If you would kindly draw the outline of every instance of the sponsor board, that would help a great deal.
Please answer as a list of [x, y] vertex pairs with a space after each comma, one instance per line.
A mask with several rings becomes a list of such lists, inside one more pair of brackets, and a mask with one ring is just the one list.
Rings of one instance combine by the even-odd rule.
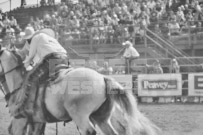
[[132, 75], [109, 75], [112, 77], [121, 84], [124, 88], [128, 90], [132, 90]]
[[188, 95], [191, 96], [203, 96], [203, 74], [199, 73], [195, 73], [193, 74], [189, 74], [188, 77]]
[[138, 96], [181, 96], [182, 94], [182, 81], [181, 74], [145, 74], [143, 75], [138, 75]]

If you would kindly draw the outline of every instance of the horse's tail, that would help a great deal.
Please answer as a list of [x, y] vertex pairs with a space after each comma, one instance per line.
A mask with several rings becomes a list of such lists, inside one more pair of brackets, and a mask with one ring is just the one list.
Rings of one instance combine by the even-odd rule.
[[137, 103], [135, 98], [131, 91], [127, 90], [124, 90], [124, 89], [119, 83], [112, 79], [107, 77], [105, 77], [106, 89], [107, 94], [107, 98], [109, 98], [116, 102], [120, 107], [127, 115], [125, 115], [129, 124], [127, 125], [131, 128], [129, 128], [131, 134], [133, 134], [133, 132], [136, 132], [141, 135], [156, 135], [160, 133], [160, 129], [155, 125], [139, 111], [137, 107]]

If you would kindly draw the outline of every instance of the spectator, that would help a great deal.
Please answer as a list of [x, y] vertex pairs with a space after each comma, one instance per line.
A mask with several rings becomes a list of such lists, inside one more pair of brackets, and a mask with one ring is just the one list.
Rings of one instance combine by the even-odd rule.
[[160, 19], [163, 11], [163, 8], [160, 2], [157, 2], [156, 5], [155, 9], [157, 12], [158, 19], [159, 17]]
[[41, 20], [37, 17], [36, 16], [36, 21], [34, 23], [34, 27], [35, 31], [38, 30], [42, 29], [43, 27], [43, 20]]
[[48, 4], [51, 5], [55, 5], [55, 0], [48, 0]]
[[41, 6], [46, 6], [46, 0], [41, 0], [40, 2]]
[[15, 35], [15, 31], [11, 26], [7, 26], [6, 30], [6, 34], [10, 37], [16, 36]]
[[1, 34], [4, 28], [4, 25], [2, 21], [2, 19], [0, 19], [0, 32]]
[[108, 62], [104, 62], [103, 67], [99, 69], [99, 72], [102, 74], [107, 75], [111, 75], [113, 72], [113, 68], [109, 66], [109, 63]]
[[185, 16], [183, 12], [181, 7], [178, 7], [177, 16], [177, 21], [180, 22], [181, 20], [185, 21]]
[[156, 4], [157, 3], [153, 0], [149, 0], [148, 2], [147, 0], [147, 6], [150, 10], [151, 11], [155, 8]]
[[125, 48], [125, 50], [123, 56], [125, 59], [125, 63], [126, 67], [125, 68], [125, 72], [126, 74], [131, 73], [131, 63], [133, 59], [137, 59], [140, 55], [137, 50], [133, 47], [133, 45], [130, 41], [126, 41], [122, 44]]
[[163, 70], [159, 61], [160, 60], [156, 60], [153, 64], [154, 65], [147, 65], [149, 64], [146, 65], [147, 69], [147, 73], [150, 74], [163, 74]]
[[7, 15], [6, 14], [4, 21], [3, 19], [3, 23], [5, 27], [10, 26], [10, 20], [9, 20]]
[[198, 22], [196, 29], [196, 35], [197, 39], [200, 39], [198, 40], [202, 39], [202, 34], [203, 30], [202, 23], [200, 22]]
[[17, 25], [17, 20], [13, 17], [15, 16], [11, 16], [10, 25], [11, 27], [15, 29]]
[[51, 26], [53, 30], [57, 30], [58, 28], [58, 21], [55, 15], [53, 14], [51, 18]]
[[45, 28], [50, 28], [51, 26], [51, 19], [50, 15], [46, 14], [44, 17], [43, 22]]
[[17, 25], [15, 29], [15, 34], [18, 35], [22, 32], [22, 30], [18, 24]]
[[9, 26], [7, 26], [6, 29], [6, 35], [4, 39], [5, 39], [5, 44], [7, 49], [10, 49], [12, 46], [15, 40], [15, 30]]
[[169, 22], [168, 26], [169, 30], [169, 35], [173, 36], [176, 35], [180, 35], [180, 26], [178, 22], [174, 19], [170, 22]]
[[89, 61], [89, 68], [90, 68], [98, 72], [101, 68], [101, 67], [97, 65], [97, 61]]
[[[156, 61], [152, 64], [154, 65], [147, 65], [149, 64], [146, 65], [147, 69], [147, 73], [150, 74], [163, 74], [163, 70], [159, 61], [160, 60], [154, 60]], [[160, 97], [153, 97], [153, 102], [158, 102], [159, 98]]]
[[162, 35], [161, 28], [160, 30], [159, 24], [156, 24], [155, 27], [155, 33], [160, 36]]
[[31, 16], [30, 19], [29, 23], [32, 27], [36, 24], [35, 23], [33, 16]]
[[71, 21], [71, 25], [73, 29], [78, 28], [80, 27], [80, 23], [79, 19], [75, 16], [73, 16], [73, 19]]
[[180, 71], [180, 67], [176, 59], [172, 59], [171, 62], [171, 64], [169, 68], [171, 74], [172, 73], [179, 73]]

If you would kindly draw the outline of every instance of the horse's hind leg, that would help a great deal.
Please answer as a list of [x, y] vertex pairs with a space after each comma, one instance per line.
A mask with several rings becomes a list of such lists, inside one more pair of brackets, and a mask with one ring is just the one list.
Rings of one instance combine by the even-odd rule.
[[79, 131], [81, 134], [82, 135], [96, 135], [96, 132], [94, 128], [92, 123], [90, 121], [88, 117], [83, 117], [85, 116], [78, 117], [77, 115], [77, 118], [73, 118], [74, 123], [75, 122], [79, 129]]
[[96, 135], [96, 132], [92, 123], [89, 119], [89, 114], [84, 112], [82, 113], [81, 114], [82, 110], [78, 110], [78, 108], [76, 107], [74, 107], [70, 109], [69, 110], [68, 112], [74, 122], [75, 122], [79, 129], [80, 134], [83, 135]]
[[107, 99], [97, 111], [90, 115], [92, 116], [90, 117], [93, 123], [98, 125], [98, 126], [102, 131], [105, 135], [118, 135], [117, 131], [116, 131], [112, 125], [110, 120], [113, 110], [114, 106], [113, 108], [113, 102], [112, 104], [111, 100]]

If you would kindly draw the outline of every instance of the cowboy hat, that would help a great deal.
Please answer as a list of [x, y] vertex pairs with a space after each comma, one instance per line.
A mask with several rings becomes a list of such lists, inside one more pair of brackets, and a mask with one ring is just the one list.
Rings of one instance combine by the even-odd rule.
[[29, 39], [33, 37], [31, 36], [33, 36], [35, 32], [33, 27], [26, 27], [25, 31], [24, 32], [24, 36], [21, 38], [25, 39]]
[[132, 46], [132, 43], [130, 41], [126, 41], [122, 44], [123, 46], [128, 45]]

